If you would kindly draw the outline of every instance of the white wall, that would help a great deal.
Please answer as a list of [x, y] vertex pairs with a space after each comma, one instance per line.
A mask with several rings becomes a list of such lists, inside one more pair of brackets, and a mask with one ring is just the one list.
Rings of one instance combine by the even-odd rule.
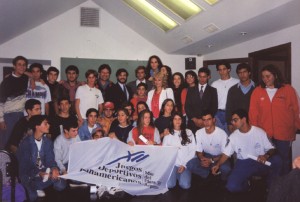
[[[185, 63], [185, 58], [190, 56], [178, 55], [174, 55], [166, 54], [108, 13], [104, 10], [100, 8], [100, 28], [94, 28], [80, 27], [80, 7], [100, 7], [91, 1], [89, 1], [77, 7], [17, 37], [7, 42], [0, 46], [0, 53], [1, 57], [12, 58], [18, 55], [22, 55], [31, 59], [42, 59], [51, 60], [53, 66], [60, 67], [60, 57], [67, 57], [91, 58], [104, 59], [139, 60], [148, 60], [149, 56], [156, 54], [162, 59], [163, 63], [172, 67], [173, 72], [179, 71], [184, 73]], [[197, 57], [198, 68], [202, 65], [202, 57]]]
[[300, 30], [300, 24], [292, 27], [258, 38], [227, 48], [211, 54], [206, 55], [202, 58], [205, 60], [220, 59], [233, 58], [248, 57], [248, 53], [275, 46], [286, 43], [291, 42], [292, 50], [292, 57], [291, 55], [292, 61], [291, 60], [292, 67], [292, 84], [294, 88], [298, 91], [298, 94], [300, 94], [300, 81], [299, 77], [300, 73], [300, 62], [299, 58], [300, 54], [300, 40], [299, 36]]
[[[297, 25], [271, 34], [231, 47], [208, 55], [205, 55], [203, 59], [206, 60], [218, 59], [231, 58], [248, 57], [248, 53], [278, 45], [286, 43], [291, 42], [292, 48], [292, 62], [291, 60], [292, 66], [292, 85], [300, 96], [300, 78], [299, 80], [300, 72], [300, 62], [299, 58], [300, 54], [300, 40], [299, 36], [300, 30], [300, 25]], [[292, 159], [300, 155], [300, 134], [298, 134], [295, 141], [292, 146]]]

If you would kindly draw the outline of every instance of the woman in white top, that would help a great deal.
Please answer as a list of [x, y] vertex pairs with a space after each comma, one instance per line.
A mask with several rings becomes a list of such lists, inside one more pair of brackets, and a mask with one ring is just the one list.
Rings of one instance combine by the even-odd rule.
[[173, 100], [174, 102], [174, 96], [173, 91], [171, 88], [167, 88], [167, 80], [165, 76], [160, 72], [159, 72], [154, 75], [154, 89], [148, 92], [147, 104], [149, 107], [150, 111], [152, 111], [155, 119], [159, 117], [159, 114], [163, 101], [168, 98]]
[[191, 173], [186, 167], [187, 162], [192, 159], [195, 155], [196, 149], [195, 139], [193, 134], [188, 128], [187, 130], [183, 121], [183, 116], [179, 112], [175, 112], [171, 119], [170, 128], [170, 134], [164, 137], [163, 146], [174, 146], [179, 148], [174, 168], [167, 184], [168, 188], [172, 188], [176, 186], [177, 179], [179, 182], [179, 186], [184, 189], [189, 189], [191, 185]]

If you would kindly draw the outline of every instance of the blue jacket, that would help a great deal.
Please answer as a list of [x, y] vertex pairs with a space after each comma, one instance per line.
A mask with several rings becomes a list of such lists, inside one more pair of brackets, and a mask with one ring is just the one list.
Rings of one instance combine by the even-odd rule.
[[57, 164], [56, 163], [53, 148], [53, 144], [51, 140], [44, 136], [42, 138], [42, 143], [41, 147], [40, 154], [41, 161], [44, 166], [41, 170], [36, 165], [37, 158], [38, 154], [38, 149], [33, 135], [29, 135], [31, 136], [28, 136], [21, 142], [19, 147], [17, 151], [17, 155], [19, 166], [19, 175], [22, 183], [27, 183], [36, 176], [37, 176], [40, 171], [46, 172], [44, 171], [48, 168], [58, 168]]
[[[78, 132], [79, 138], [80, 136], [81, 141], [90, 140], [92, 139], [92, 132], [91, 134], [88, 128], [88, 125], [87, 120], [85, 120], [82, 126], [79, 128]], [[97, 127], [95, 128], [101, 128], [101, 127], [97, 122], [96, 125]]]

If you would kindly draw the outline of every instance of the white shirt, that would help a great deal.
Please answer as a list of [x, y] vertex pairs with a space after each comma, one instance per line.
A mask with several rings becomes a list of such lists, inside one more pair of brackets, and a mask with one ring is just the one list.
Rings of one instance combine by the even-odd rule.
[[220, 109], [225, 110], [226, 106], [228, 92], [231, 87], [236, 84], [239, 83], [239, 80], [235, 78], [231, 77], [230, 79], [224, 80], [219, 79], [213, 82], [211, 86], [217, 89], [218, 99], [218, 109]]
[[276, 93], [278, 89], [279, 88], [271, 88], [273, 89], [266, 87], [266, 90], [270, 100], [272, 103], [272, 100]]
[[201, 87], [202, 85], [203, 87], [202, 86], [203, 93], [205, 91], [207, 84], [207, 83], [203, 85], [199, 84], [198, 83], [199, 91], [200, 93]]
[[61, 134], [55, 139], [54, 144], [54, 148], [55, 160], [59, 168], [62, 172], [67, 170], [66, 169], [64, 165], [64, 164], [68, 163], [69, 159], [69, 149], [70, 145], [76, 142], [80, 142], [80, 138], [78, 135], [74, 138], [67, 139], [64, 135], [65, 134]]
[[247, 159], [249, 154], [255, 156], [263, 155], [269, 150], [274, 148], [274, 147], [269, 140], [265, 131], [262, 129], [255, 126], [251, 126], [251, 128], [247, 133], [243, 133], [238, 130], [238, 129], [233, 132], [230, 136], [229, 139], [230, 140], [223, 153], [228, 156], [231, 156], [235, 151], [238, 159]]
[[187, 162], [193, 158], [194, 158], [196, 149], [195, 140], [193, 133], [188, 129], [186, 129], [186, 131], [187, 135], [191, 142], [184, 145], [181, 144], [182, 138], [180, 134], [180, 131], [174, 131], [174, 134], [170, 134], [164, 137], [162, 146], [174, 146], [179, 148], [177, 155], [177, 157], [175, 163], [176, 166], [182, 166], [186, 167]]
[[146, 80], [145, 79], [141, 81], [137, 79], [136, 82], [136, 86], [141, 83], [145, 83], [146, 85]]
[[200, 129], [196, 132], [197, 152], [202, 152], [215, 156], [219, 155], [222, 153], [223, 153], [228, 138], [226, 132], [218, 127], [215, 127], [215, 130], [210, 134], [206, 133], [205, 128]]
[[[33, 99], [39, 100], [41, 103], [41, 114], [44, 115], [45, 113], [45, 107], [46, 103], [51, 102], [51, 95], [49, 87], [45, 84], [40, 83], [42, 82], [35, 81], [35, 89], [33, 89], [32, 90], [31, 85], [29, 80], [26, 95], [26, 100]], [[24, 111], [24, 115], [26, 116], [28, 115], [25, 109]]]
[[80, 112], [81, 115], [83, 119], [86, 119], [86, 111], [90, 108], [94, 108], [98, 110], [98, 106], [104, 102], [102, 94], [100, 90], [94, 87], [95, 88], [90, 88], [87, 84], [82, 86], [81, 86], [77, 89], [75, 98], [80, 100], [79, 108]]

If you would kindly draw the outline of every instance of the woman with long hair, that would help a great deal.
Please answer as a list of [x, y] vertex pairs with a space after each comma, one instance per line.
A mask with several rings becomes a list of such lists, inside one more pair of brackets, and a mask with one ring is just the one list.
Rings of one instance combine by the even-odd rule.
[[153, 89], [148, 93], [147, 104], [149, 107], [150, 111], [152, 111], [155, 119], [159, 117], [159, 114], [163, 101], [168, 98], [173, 100], [174, 102], [174, 96], [173, 91], [171, 88], [167, 88], [167, 81], [165, 76], [160, 72], [158, 72], [158, 73], [154, 75], [154, 89]]
[[193, 87], [198, 84], [198, 80], [197, 75], [194, 71], [190, 70], [185, 73], [185, 87], [186, 88], [182, 89], [181, 96], [181, 101], [182, 107], [181, 111], [184, 117], [185, 116], [186, 118], [185, 105], [187, 93], [189, 88]]
[[153, 78], [154, 74], [158, 73], [160, 70], [162, 66], [163, 65], [161, 60], [158, 56], [154, 55], [153, 55], [149, 57], [146, 69], [146, 79], [150, 81], [153, 81]]
[[139, 145], [156, 145], [161, 143], [159, 134], [158, 130], [154, 127], [153, 117], [152, 113], [148, 110], [143, 110], [141, 113], [140, 111], [137, 122], [137, 127], [133, 128], [129, 135], [128, 140], [127, 138], [127, 143], [132, 146], [136, 144]]
[[291, 169], [291, 162], [290, 155], [291, 143], [295, 140], [296, 134], [296, 130], [300, 129], [299, 106], [299, 99], [295, 90], [291, 85], [285, 83], [280, 71], [273, 65], [267, 65], [261, 69], [261, 79], [260, 86], [256, 87], [251, 95], [249, 113], [249, 117], [251, 125], [257, 126], [265, 130], [269, 138], [272, 139], [278, 153], [281, 157], [283, 161], [283, 165], [282, 174], [287, 174]]
[[167, 86], [170, 87], [171, 87], [172, 83], [172, 70], [169, 66], [165, 65], [163, 65], [160, 70], [160, 72], [164, 74], [166, 76], [167, 80]]
[[159, 116], [155, 121], [154, 123], [156, 127], [159, 131], [161, 139], [163, 139], [164, 136], [169, 134], [169, 127], [171, 119], [172, 114], [175, 112], [175, 105], [173, 100], [171, 99], [166, 99], [162, 104], [162, 105]]
[[177, 72], [172, 75], [172, 82], [171, 87], [174, 93], [175, 105], [175, 110], [181, 112], [182, 114], [182, 106], [181, 95], [183, 88], [184, 90], [185, 85], [184, 78], [182, 74], [178, 72]]
[[112, 138], [116, 138], [121, 141], [125, 143], [127, 143], [127, 139], [130, 131], [131, 131], [133, 127], [130, 123], [130, 115], [127, 109], [123, 108], [122, 108], [117, 111], [117, 119], [119, 123], [119, 124], [110, 128], [109, 137]]
[[174, 168], [167, 184], [168, 188], [172, 188], [176, 186], [177, 179], [179, 183], [179, 186], [184, 189], [189, 189], [191, 185], [191, 173], [186, 167], [187, 162], [192, 159], [195, 155], [196, 149], [194, 134], [188, 128], [187, 130], [183, 121], [183, 116], [179, 112], [175, 112], [171, 119], [170, 126], [169, 131], [170, 129], [170, 134], [164, 137], [163, 146], [174, 146], [179, 148]]

